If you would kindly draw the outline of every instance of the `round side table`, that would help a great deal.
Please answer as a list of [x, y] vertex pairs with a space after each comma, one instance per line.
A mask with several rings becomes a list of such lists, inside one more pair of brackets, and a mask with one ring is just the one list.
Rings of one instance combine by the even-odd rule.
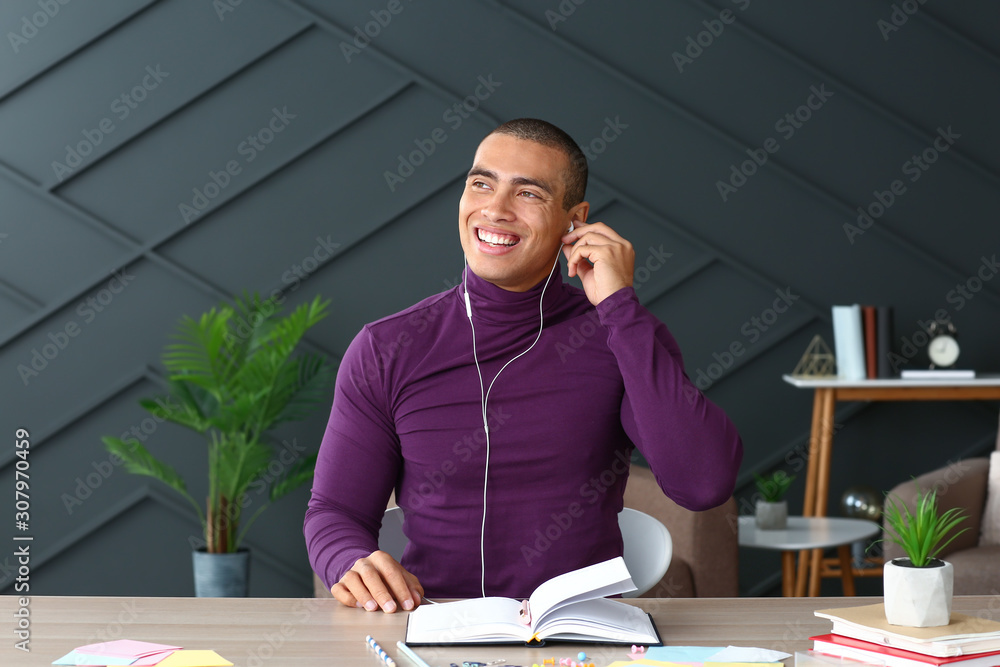
[[845, 596], [854, 596], [855, 590], [849, 545], [854, 542], [875, 536], [882, 530], [879, 524], [864, 519], [790, 516], [786, 530], [758, 530], [753, 516], [740, 516], [738, 542], [740, 546], [782, 551], [783, 595], [787, 597], [795, 596], [796, 571], [795, 552], [803, 550], [837, 547], [841, 563], [841, 574]]

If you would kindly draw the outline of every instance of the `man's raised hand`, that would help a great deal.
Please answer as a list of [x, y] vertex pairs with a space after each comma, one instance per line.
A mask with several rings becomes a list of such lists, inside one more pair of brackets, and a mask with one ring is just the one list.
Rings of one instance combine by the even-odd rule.
[[568, 273], [570, 277], [579, 276], [588, 299], [595, 305], [622, 288], [632, 286], [634, 269], [635, 253], [631, 244], [604, 223], [598, 222], [589, 224], [577, 223], [576, 228], [562, 237], [564, 255], [568, 261]]

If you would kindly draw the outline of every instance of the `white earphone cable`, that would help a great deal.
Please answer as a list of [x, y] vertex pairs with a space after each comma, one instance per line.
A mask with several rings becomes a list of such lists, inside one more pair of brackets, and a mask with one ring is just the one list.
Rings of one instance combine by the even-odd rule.
[[474, 358], [480, 384], [482, 417], [486, 443], [483, 495], [483, 514], [481, 526], [480, 552], [481, 558], [481, 595], [486, 598], [485, 585], [485, 531], [487, 511], [487, 493], [489, 472], [490, 450], [490, 433], [488, 424], [487, 411], [488, 398], [494, 384], [504, 369], [514, 361], [528, 353], [540, 339], [544, 324], [544, 310], [543, 305], [544, 295], [558, 262], [562, 247], [561, 245], [554, 263], [543, 286], [539, 302], [540, 325], [538, 333], [529, 347], [505, 363], [494, 377], [489, 386], [484, 392], [482, 373], [479, 365], [474, 324], [472, 318], [471, 303], [467, 286], [467, 276], [469, 269], [466, 257], [466, 269], [463, 279], [463, 289], [467, 315], [472, 329]]

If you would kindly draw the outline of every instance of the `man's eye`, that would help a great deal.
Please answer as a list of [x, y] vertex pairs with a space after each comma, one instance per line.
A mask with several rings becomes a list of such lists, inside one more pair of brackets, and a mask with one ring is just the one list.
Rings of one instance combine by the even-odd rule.
[[474, 181], [470, 184], [472, 188], [480, 189], [484, 189], [489, 187], [487, 184], [481, 181]]
[[526, 197], [533, 198], [538, 198], [538, 197], [535, 193], [528, 191], [522, 191], [520, 194]]

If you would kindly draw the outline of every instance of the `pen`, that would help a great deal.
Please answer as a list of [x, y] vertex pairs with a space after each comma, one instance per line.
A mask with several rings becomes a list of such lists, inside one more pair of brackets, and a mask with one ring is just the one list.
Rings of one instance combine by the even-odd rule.
[[397, 648], [413, 662], [420, 667], [431, 667], [402, 641], [396, 641]]
[[365, 639], [366, 643], [374, 650], [387, 667], [396, 667], [394, 660], [388, 655], [374, 639], [371, 635], [367, 635]]

